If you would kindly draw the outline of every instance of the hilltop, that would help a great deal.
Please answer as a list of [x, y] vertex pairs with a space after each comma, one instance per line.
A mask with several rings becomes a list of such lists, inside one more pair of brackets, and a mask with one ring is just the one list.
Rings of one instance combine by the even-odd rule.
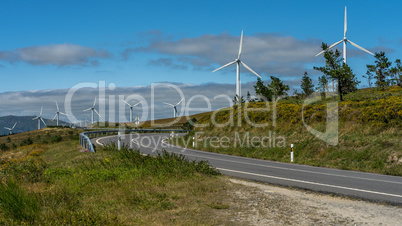
[[[351, 170], [356, 170], [402, 176], [402, 143], [400, 139], [402, 135], [402, 87], [394, 86], [382, 90], [378, 89], [363, 89], [344, 96], [344, 102], [333, 102], [332, 97], [328, 95], [326, 98], [316, 97], [316, 102], [303, 106], [304, 100], [296, 97], [290, 97], [266, 104], [262, 102], [252, 102], [207, 114], [197, 121], [195, 128], [186, 138], [191, 139], [196, 136], [196, 148], [202, 150], [269, 160], [290, 162], [290, 144], [294, 144], [295, 163]], [[327, 117], [332, 118], [331, 114], [327, 115], [327, 104], [336, 103], [339, 118], [337, 137], [332, 137], [330, 141], [324, 141], [319, 139], [309, 131], [308, 127], [318, 132], [325, 133]], [[179, 138], [176, 142], [184, 144]], [[267, 124], [262, 127], [254, 126], [263, 124]], [[336, 145], [330, 145], [331, 141]]]

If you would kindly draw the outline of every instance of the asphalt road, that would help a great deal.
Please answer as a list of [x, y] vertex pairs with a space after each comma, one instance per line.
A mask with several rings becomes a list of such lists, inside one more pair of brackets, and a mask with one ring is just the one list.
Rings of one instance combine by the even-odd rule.
[[[235, 177], [270, 183], [279, 185], [292, 187], [356, 198], [378, 202], [383, 202], [392, 204], [402, 206], [402, 177], [393, 176], [325, 168], [263, 160], [227, 155], [183, 148], [169, 144], [165, 141], [169, 136], [169, 134], [128, 134], [122, 136], [122, 143], [131, 147], [139, 148], [142, 153], [152, 155], [163, 149], [167, 151], [185, 155], [189, 160], [206, 160], [223, 174]], [[95, 138], [91, 141], [96, 145], [102, 145], [111, 142], [117, 142], [117, 136], [111, 136], [107, 137]]]

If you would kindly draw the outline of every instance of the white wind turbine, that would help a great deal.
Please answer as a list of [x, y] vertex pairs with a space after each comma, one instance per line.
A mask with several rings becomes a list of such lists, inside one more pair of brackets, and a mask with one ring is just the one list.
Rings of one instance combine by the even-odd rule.
[[141, 101], [133, 105], [130, 105], [127, 101], [123, 100], [122, 101], [128, 105], [130, 109], [130, 122], [132, 122], [133, 114], [133, 107], [134, 107], [141, 103]]
[[93, 106], [87, 109], [83, 110], [84, 112], [87, 111], [91, 110], [92, 111], [91, 124], [95, 123], [94, 122], [94, 116], [95, 112], [100, 118], [102, 118], [100, 114], [96, 111], [95, 107], [96, 101], [96, 96], [94, 102]]
[[32, 119], [35, 120], [37, 119], [38, 121], [38, 130], [40, 130], [41, 129], [40, 124], [41, 120], [45, 126], [47, 126], [45, 122], [42, 117], [42, 113], [43, 107], [41, 107], [41, 110], [39, 116], [38, 116]]
[[66, 115], [68, 115], [64, 113], [59, 111], [59, 107], [57, 102], [56, 100], [56, 105], [57, 109], [56, 114], [52, 120], [53, 122], [56, 117], [57, 117], [56, 125], [58, 126], [59, 124], [59, 114]]
[[169, 103], [163, 102], [163, 103], [173, 107], [174, 114], [174, 118], [176, 118], [177, 110], [177, 108], [176, 107], [185, 99], [183, 98], [175, 105]]
[[244, 67], [257, 76], [261, 78], [261, 76], [259, 75], [248, 66], [242, 61], [240, 60], [242, 49], [243, 36], [243, 32], [242, 30], [241, 36], [239, 49], [238, 58], [233, 61], [213, 71], [214, 72], [229, 66], [236, 63], [237, 68], [236, 73], [236, 94], [240, 100], [241, 96], [241, 92], [240, 75], [240, 65], [241, 63]]
[[342, 41], [343, 43], [343, 61], [345, 65], [347, 62], [347, 50], [346, 52], [347, 46], [347, 42], [349, 42], [349, 43], [363, 51], [364, 51], [372, 55], [374, 55], [373, 53], [365, 49], [354, 43], [346, 38], [347, 26], [347, 9], [345, 5], [345, 10], [344, 27], [344, 38], [328, 47], [327, 49], [322, 51], [315, 56], [318, 56], [323, 53], [341, 43]]
[[14, 133], [12, 132], [15, 127], [17, 123], [17, 121], [12, 128], [4, 127], [4, 128], [9, 130], [9, 133], [10, 135]]

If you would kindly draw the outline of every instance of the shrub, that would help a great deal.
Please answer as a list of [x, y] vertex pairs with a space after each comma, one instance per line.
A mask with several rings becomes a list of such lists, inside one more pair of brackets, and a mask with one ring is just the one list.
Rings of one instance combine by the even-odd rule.
[[0, 146], [0, 150], [2, 151], [6, 151], [10, 149], [5, 143], [1, 143]]

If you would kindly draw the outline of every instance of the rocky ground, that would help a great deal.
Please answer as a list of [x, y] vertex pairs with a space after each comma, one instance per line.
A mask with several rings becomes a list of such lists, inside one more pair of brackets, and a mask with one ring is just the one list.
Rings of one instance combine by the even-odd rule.
[[402, 208], [400, 207], [355, 200], [307, 191], [285, 188], [235, 179], [229, 179], [231, 183], [229, 207], [221, 212], [220, 218], [224, 218], [226, 223], [232, 223], [235, 225], [402, 225]]

